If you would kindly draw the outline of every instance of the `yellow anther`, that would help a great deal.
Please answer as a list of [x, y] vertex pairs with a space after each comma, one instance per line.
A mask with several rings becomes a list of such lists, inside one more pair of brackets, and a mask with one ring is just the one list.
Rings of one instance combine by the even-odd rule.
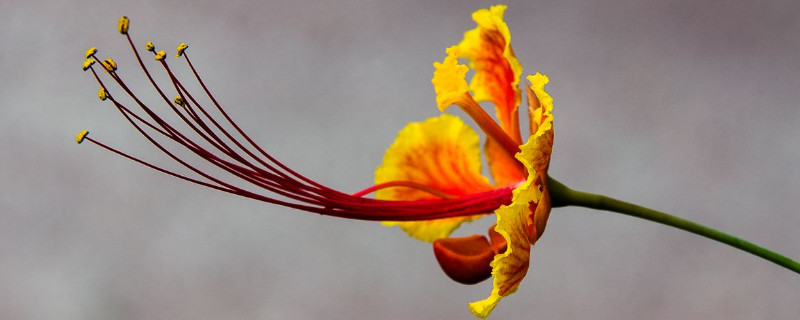
[[95, 62], [96, 61], [92, 59], [88, 59], [84, 61], [83, 66], [83, 71], [85, 71], [89, 69]]
[[184, 52], [188, 47], [189, 46], [184, 43], [182, 43], [178, 45], [177, 49], [176, 58], [179, 58]]
[[185, 105], [185, 102], [183, 98], [179, 95], [174, 98], [174, 103], [178, 105], [183, 106]]
[[155, 47], [154, 47], [153, 43], [148, 41], [145, 45], [145, 47], [147, 51], [152, 51], [150, 52], [154, 51]]
[[105, 88], [102, 87], [99, 89], [98, 96], [101, 101], [105, 101], [107, 98], [108, 97]]
[[90, 47], [85, 53], [85, 58], [89, 59], [91, 57], [95, 54], [96, 54], [98, 50], [97, 49], [96, 47]]
[[75, 140], [77, 144], [81, 144], [89, 133], [87, 130], [83, 130], [76, 135], [76, 139]]
[[162, 51], [158, 51], [155, 55], [155, 60], [162, 61], [160, 60], [164, 60], [166, 54], [163, 50]]
[[115, 62], [112, 59], [108, 58], [110, 59], [105, 59], [102, 63], [103, 66], [109, 73], [117, 70], [117, 66]]
[[118, 31], [122, 34], [127, 34], [129, 25], [129, 21], [128, 17], [124, 16], [121, 16], [118, 23]]

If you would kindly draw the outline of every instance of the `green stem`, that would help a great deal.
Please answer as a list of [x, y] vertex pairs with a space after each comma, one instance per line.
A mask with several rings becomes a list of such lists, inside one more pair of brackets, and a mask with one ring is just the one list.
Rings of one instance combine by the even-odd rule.
[[548, 178], [548, 185], [553, 207], [568, 206], [577, 206], [619, 213], [648, 220], [677, 228], [726, 244], [770, 261], [794, 272], [800, 274], [800, 264], [787, 257], [739, 238], [679, 217], [601, 195], [572, 190], [554, 179]]

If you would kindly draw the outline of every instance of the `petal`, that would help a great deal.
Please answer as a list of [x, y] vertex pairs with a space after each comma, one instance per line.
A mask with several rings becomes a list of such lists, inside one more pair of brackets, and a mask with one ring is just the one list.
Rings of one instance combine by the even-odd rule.
[[511, 37], [507, 24], [503, 20], [503, 16], [506, 6], [497, 4], [489, 9], [482, 9], [473, 13], [472, 18], [477, 24], [476, 28], [466, 32], [463, 39], [458, 45], [458, 57], [469, 59], [471, 68], [475, 70], [475, 74], [471, 81], [469, 88], [472, 92], [476, 101], [490, 101], [495, 105], [496, 111], [501, 127], [519, 143], [521, 143], [519, 132], [518, 114], [517, 110], [521, 99], [521, 93], [518, 87], [523, 68], [516, 58], [510, 45]]
[[[494, 189], [481, 174], [481, 166], [478, 135], [457, 117], [443, 113], [440, 117], [432, 118], [420, 123], [411, 123], [401, 130], [392, 146], [386, 151], [382, 165], [377, 168], [375, 175], [375, 183], [379, 184], [392, 181], [411, 181], [452, 195], [459, 196]], [[447, 236], [465, 221], [472, 221], [480, 216], [460, 217], [426, 221], [404, 222], [385, 222], [384, 225], [398, 225], [411, 236], [420, 240], [431, 242]], [[378, 190], [375, 195], [377, 199], [409, 201], [438, 198], [429, 193], [415, 189], [399, 187]]]
[[512, 204], [496, 209], [497, 221], [496, 231], [507, 240], [507, 252], [496, 255], [491, 264], [494, 278], [492, 294], [486, 299], [469, 304], [470, 312], [481, 318], [487, 317], [501, 299], [514, 292], [527, 273], [530, 255], [530, 247], [543, 233], [550, 213], [551, 205], [546, 182], [553, 141], [552, 110], [552, 100], [544, 91], [544, 84], [548, 83], [545, 76], [538, 74], [527, 79], [532, 83], [531, 89], [540, 101], [542, 108], [538, 117], [536, 131], [521, 148], [516, 157], [528, 169], [528, 176], [525, 182], [513, 191]]
[[487, 139], [484, 146], [488, 167], [495, 184], [499, 187], [509, 187], [514, 186], [525, 180], [525, 174], [521, 171], [517, 160], [507, 155], [509, 153], [493, 139]]
[[457, 56], [459, 51], [458, 47], [451, 47], [446, 49], [447, 57], [441, 62], [434, 62], [434, 75], [431, 81], [434, 87], [438, 107], [440, 111], [444, 111], [451, 105], [455, 104], [463, 99], [465, 94], [468, 93], [468, 87], [465, 79], [468, 68], [464, 65], [458, 63]]
[[433, 250], [438, 263], [447, 276], [455, 281], [464, 284], [475, 284], [483, 281], [487, 279], [491, 276], [492, 269], [490, 264], [496, 254], [488, 240], [485, 236], [477, 235], [471, 235], [473, 236], [444, 238], [436, 240], [433, 244]]
[[475, 315], [481, 318], [486, 318], [502, 298], [516, 291], [519, 284], [525, 276], [529, 265], [530, 249], [529, 227], [534, 225], [530, 222], [530, 210], [527, 204], [512, 203], [514, 204], [502, 207], [494, 212], [498, 215], [498, 223], [496, 229], [509, 243], [505, 253], [496, 255], [491, 264], [494, 277], [493, 289], [491, 294], [487, 299], [469, 304], [470, 311]]
[[495, 224], [488, 229], [489, 237], [479, 235], [475, 235], [464, 237], [455, 237], [438, 239], [433, 244], [433, 248], [436, 259], [443, 271], [453, 280], [463, 284], [475, 284], [483, 281], [489, 278], [492, 272], [491, 262], [496, 254], [505, 252], [506, 248], [506, 241], [504, 237], [495, 231]]
[[[531, 84], [527, 89], [528, 104], [530, 119], [530, 125], [531, 135], [535, 135], [542, 131], [552, 130], [552, 121], [553, 99], [544, 89], [545, 85], [550, 82], [547, 76], [537, 72], [535, 75], [526, 77]], [[545, 127], [541, 128], [542, 125], [548, 123], [549, 121], [549, 126], [545, 125]]]

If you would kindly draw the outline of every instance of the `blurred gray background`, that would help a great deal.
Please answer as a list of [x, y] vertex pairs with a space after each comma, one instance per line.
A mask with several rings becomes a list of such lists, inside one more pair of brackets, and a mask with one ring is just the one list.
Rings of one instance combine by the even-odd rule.
[[[93, 131], [91, 136], [169, 168], [178, 168], [134, 132], [108, 103], [98, 102], [92, 75], [80, 71], [84, 51], [91, 46], [118, 60], [121, 74], [139, 89], [147, 86], [115, 24], [120, 14], [131, 17], [131, 34], [139, 46], [149, 39], [171, 56], [177, 43], [188, 42], [193, 61], [234, 119], [275, 156], [318, 182], [349, 192], [368, 186], [385, 150], [405, 123], [437, 115], [431, 79], [433, 61], [443, 59], [445, 47], [459, 42], [463, 32], [474, 27], [469, 14], [492, 3], [481, 1], [163, 1], [0, 1], [0, 219], [0, 319], [471, 319], [465, 304], [485, 297], [492, 290], [490, 281], [474, 286], [457, 285], [441, 273], [429, 246], [379, 224], [320, 217], [213, 191], [168, 177], [90, 145], [75, 146], [73, 135], [84, 128]], [[603, 193], [708, 224], [800, 260], [800, 1], [509, 1], [506, 16], [515, 50], [527, 73], [544, 72], [552, 78], [548, 90], [555, 99], [556, 140], [550, 174], [574, 188]], [[547, 232], [533, 250], [531, 270], [517, 293], [501, 302], [492, 319], [795, 319], [800, 312], [800, 276], [758, 258], [685, 232], [616, 214], [574, 208], [554, 209]], [[492, 217], [459, 231], [459, 235], [484, 232]]]

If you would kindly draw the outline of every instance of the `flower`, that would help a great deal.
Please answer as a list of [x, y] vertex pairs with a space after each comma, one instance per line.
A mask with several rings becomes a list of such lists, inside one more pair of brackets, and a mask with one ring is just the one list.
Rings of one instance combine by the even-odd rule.
[[[98, 95], [101, 101], [109, 101], [131, 126], [188, 173], [167, 169], [128, 154], [89, 136], [85, 129], [75, 137], [77, 143], [88, 142], [162, 173], [212, 189], [307, 212], [349, 219], [381, 221], [389, 225], [398, 225], [412, 237], [433, 243], [435, 255], [446, 274], [460, 282], [475, 283], [494, 275], [494, 289], [487, 299], [470, 304], [470, 310], [479, 317], [486, 317], [501, 298], [513, 293], [527, 272], [530, 247], [544, 231], [551, 205], [547, 187], [547, 173], [552, 145], [552, 100], [544, 90], [548, 77], [538, 74], [526, 78], [530, 84], [526, 87], [531, 132], [526, 143], [521, 142], [518, 107], [522, 96], [519, 84], [522, 69], [510, 47], [510, 34], [503, 18], [504, 5], [476, 11], [472, 16], [479, 26], [467, 32], [459, 45], [447, 49], [447, 56], [442, 63], [435, 63], [433, 82], [438, 107], [442, 112], [454, 103], [467, 113], [488, 137], [484, 148], [494, 183], [482, 176], [478, 135], [457, 117], [446, 114], [406, 126], [386, 153], [382, 165], [376, 170], [375, 185], [354, 193], [347, 193], [332, 189], [294, 171], [271, 155], [240, 128], [206, 86], [190, 59], [186, 44], [180, 43], [175, 57], [183, 59], [202, 90], [200, 94], [190, 91], [173, 72], [162, 50], [147, 42], [144, 47], [171, 82], [168, 88], [160, 87], [133, 42], [127, 17], [121, 17], [118, 28], [129, 44], [139, 65], [166, 107], [152, 108], [139, 99], [125, 82], [116, 62], [109, 58], [101, 59], [95, 47], [86, 50], [83, 71], [90, 71], [100, 87]], [[480, 235], [458, 238], [447, 237], [461, 224], [492, 213], [497, 216], [497, 226], [489, 230], [489, 238]], [[478, 104], [484, 101], [493, 102], [499, 122], [495, 122]], [[465, 78], [470, 67], [476, 71], [469, 86]], [[102, 77], [93, 66], [96, 61], [107, 72]], [[458, 63], [459, 57], [469, 60], [469, 68]], [[162, 112], [175, 113], [170, 117], [162, 117]], [[118, 94], [131, 99], [117, 99]], [[375, 191], [375, 198], [365, 197]]]
[[[499, 5], [472, 13], [476, 28], [466, 32], [461, 43], [446, 50], [447, 55], [442, 62], [434, 63], [433, 83], [439, 109], [443, 111], [452, 105], [457, 105], [473, 119], [488, 137], [484, 147], [494, 185], [482, 176], [478, 135], [456, 117], [447, 115], [406, 126], [386, 153], [382, 164], [375, 172], [375, 184], [396, 180], [411, 181], [458, 196], [514, 186], [512, 201], [496, 209], [497, 225], [489, 230], [489, 238], [477, 235], [458, 238], [446, 238], [460, 225], [489, 213], [433, 220], [405, 222], [383, 222], [387, 225], [397, 225], [413, 238], [433, 243], [435, 254], [443, 270], [454, 280], [465, 283], [475, 283], [494, 275], [493, 289], [488, 299], [469, 304], [470, 312], [484, 319], [502, 298], [514, 292], [527, 272], [531, 247], [544, 231], [551, 207], [547, 184], [547, 174], [553, 142], [552, 99], [543, 89], [549, 78], [540, 74], [526, 77], [530, 84], [526, 88], [530, 125], [530, 135], [525, 144], [521, 143], [518, 107], [521, 101], [520, 79], [522, 67], [516, 58], [510, 44], [510, 32], [502, 17], [506, 6]], [[411, 189], [393, 188], [376, 192], [376, 199], [410, 201], [435, 198], [432, 194]], [[478, 102], [488, 101], [494, 105], [499, 124], [486, 114]], [[468, 86], [465, 78], [469, 68], [459, 63], [458, 58], [467, 59], [475, 74]]]

